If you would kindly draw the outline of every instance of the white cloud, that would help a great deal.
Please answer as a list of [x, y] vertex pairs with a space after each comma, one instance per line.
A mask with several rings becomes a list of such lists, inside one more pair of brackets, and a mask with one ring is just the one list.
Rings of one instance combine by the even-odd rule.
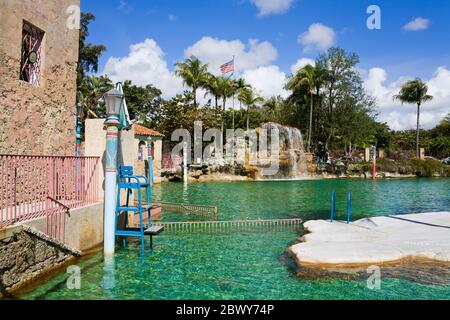
[[403, 27], [404, 30], [409, 31], [417, 31], [424, 30], [428, 29], [431, 20], [420, 17], [417, 18], [411, 21], [404, 26]]
[[295, 0], [250, 0], [259, 10], [259, 16], [266, 16], [272, 14], [279, 14], [284, 13], [289, 10], [294, 1]]
[[178, 16], [171, 14], [168, 16], [169, 21], [174, 22], [178, 20]]
[[131, 80], [135, 85], [143, 86], [151, 84], [162, 90], [164, 97], [170, 97], [176, 94], [182, 90], [182, 81], [171, 72], [167, 67], [167, 63], [164, 59], [164, 53], [155, 41], [147, 38], [144, 42], [135, 44], [130, 46], [130, 50], [128, 56], [120, 58], [113, 57], [109, 58], [105, 66], [103, 73], [109, 76], [115, 82], [120, 81]]
[[318, 51], [322, 52], [325, 51], [331, 47], [336, 44], [336, 35], [335, 31], [331, 28], [320, 23], [314, 23], [309, 26], [308, 31], [302, 34], [298, 38], [298, 42], [304, 46], [304, 52], [309, 52]]
[[[414, 129], [416, 126], [416, 116], [417, 106], [410, 104], [401, 104], [401, 102], [393, 100], [393, 96], [399, 93], [402, 84], [411, 78], [406, 77], [402, 77], [397, 80], [386, 84], [387, 74], [385, 70], [381, 68], [372, 68], [369, 72], [368, 76], [364, 84], [367, 91], [377, 99], [377, 103], [379, 115], [379, 120], [387, 122], [391, 128], [395, 130]], [[426, 82], [429, 88], [428, 93], [435, 97], [433, 100], [423, 105], [421, 109], [421, 127], [426, 128], [431, 128], [440, 122], [450, 110], [450, 92], [448, 89], [450, 86], [450, 71], [445, 67], [439, 67], [433, 75], [433, 77]]]
[[117, 6], [117, 9], [122, 12], [126, 14], [127, 14], [131, 13], [134, 9], [132, 5], [130, 5], [127, 1], [123, 0], [119, 0], [119, 2]]
[[265, 98], [269, 98], [275, 95], [281, 95], [282, 97], [286, 97], [290, 94], [284, 89], [287, 79], [286, 74], [280, 70], [278, 66], [272, 65], [268, 66], [264, 66], [254, 69], [245, 71], [242, 77], [250, 84], [254, 87], [258, 94]]
[[266, 41], [260, 42], [254, 39], [250, 39], [247, 45], [238, 40], [227, 41], [209, 37], [203, 37], [203, 38], [185, 50], [185, 56], [187, 57], [193, 55], [197, 57], [204, 62], [209, 64], [209, 71], [216, 75], [220, 74], [220, 65], [221, 65], [231, 60], [234, 55], [235, 57], [235, 64], [236, 72], [241, 72], [248, 69], [253, 69], [268, 64], [277, 59], [278, 53], [271, 43]]
[[295, 64], [291, 66], [291, 73], [294, 74], [300, 69], [306, 66], [306, 65], [310, 65], [315, 66], [315, 60], [308, 58], [300, 58]]

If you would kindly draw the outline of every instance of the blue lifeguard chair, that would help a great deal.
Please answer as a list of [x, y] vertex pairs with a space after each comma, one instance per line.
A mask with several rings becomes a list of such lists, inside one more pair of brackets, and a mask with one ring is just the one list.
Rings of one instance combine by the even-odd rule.
[[[150, 236], [151, 248], [153, 244], [153, 236], [157, 236], [164, 231], [164, 227], [160, 226], [153, 226], [151, 212], [152, 207], [151, 202], [151, 186], [147, 177], [140, 175], [134, 175], [132, 166], [121, 166], [119, 169], [119, 178], [116, 209], [115, 220], [115, 235], [122, 238], [124, 246], [126, 246], [126, 237], [140, 237], [142, 250], [145, 250], [145, 236]], [[139, 228], [134, 227], [132, 228], [128, 227], [128, 213], [139, 213]], [[121, 205], [121, 194], [124, 189], [126, 192], [126, 205]], [[135, 189], [137, 192], [137, 203], [129, 198]], [[124, 215], [123, 228], [119, 229], [119, 218], [122, 213]], [[146, 213], [148, 214], [148, 225], [144, 227], [143, 218]], [[146, 191], [146, 201], [144, 205], [143, 201], [142, 190], [144, 187]]]

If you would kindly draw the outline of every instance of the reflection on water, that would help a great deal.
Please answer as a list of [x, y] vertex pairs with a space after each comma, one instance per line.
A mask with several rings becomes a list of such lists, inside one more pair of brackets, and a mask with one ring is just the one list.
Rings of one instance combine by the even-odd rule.
[[368, 277], [368, 267], [377, 266], [381, 269], [381, 277], [385, 279], [393, 278], [406, 280], [411, 282], [415, 282], [419, 284], [426, 285], [440, 286], [444, 288], [450, 283], [450, 263], [441, 262], [422, 259], [413, 259], [409, 258], [398, 262], [394, 262], [379, 264], [372, 264], [369, 266], [357, 266], [353, 267], [341, 266], [316, 267], [312, 268], [306, 266], [296, 267], [295, 273], [299, 278], [311, 280], [343, 279], [350, 280], [366, 280]]
[[114, 295], [112, 293], [112, 289], [116, 288], [115, 267], [115, 260], [114, 256], [105, 256], [104, 259], [103, 272], [103, 276], [102, 287], [104, 290], [106, 298], [107, 297], [110, 299], [114, 299]]

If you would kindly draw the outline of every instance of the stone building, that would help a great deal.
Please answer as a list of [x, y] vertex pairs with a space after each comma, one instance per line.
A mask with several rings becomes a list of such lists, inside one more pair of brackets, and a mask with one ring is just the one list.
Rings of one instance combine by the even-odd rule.
[[79, 15], [80, 0], [60, 0], [56, 1], [40, 0], [0, 0], [0, 154], [73, 155], [75, 146], [75, 121], [76, 85], [76, 71], [78, 58], [79, 38], [78, 26], [73, 23]]

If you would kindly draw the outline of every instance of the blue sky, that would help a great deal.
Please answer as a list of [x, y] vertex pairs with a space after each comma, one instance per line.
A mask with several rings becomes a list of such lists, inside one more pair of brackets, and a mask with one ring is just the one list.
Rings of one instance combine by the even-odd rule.
[[[280, 81], [291, 73], [292, 66], [302, 59], [313, 59], [331, 44], [359, 54], [361, 61], [359, 67], [367, 83], [367, 90], [379, 99], [380, 119], [387, 121], [394, 127], [400, 129], [412, 126], [414, 122], [414, 107], [410, 110], [391, 101], [390, 94], [398, 88], [399, 82], [407, 78], [420, 77], [430, 82], [430, 90], [434, 91], [438, 98], [430, 104], [429, 114], [425, 113], [423, 122], [425, 127], [433, 126], [446, 112], [450, 112], [448, 89], [438, 87], [441, 83], [449, 84], [450, 50], [449, 32], [450, 28], [450, 1], [442, 0], [427, 1], [409, 0], [237, 0], [197, 0], [193, 1], [171, 0], [81, 0], [83, 12], [91, 12], [98, 18], [90, 27], [90, 42], [106, 44], [108, 50], [101, 59], [100, 72], [110, 74], [115, 81], [134, 77], [137, 71], [155, 68], [153, 74], [144, 72], [134, 79], [137, 84], [153, 83], [157, 88], [160, 83], [167, 96], [174, 94], [171, 89], [180, 85], [171, 76], [174, 63], [193, 53], [210, 63], [212, 71], [216, 73], [219, 60], [223, 63], [234, 54], [241, 74], [267, 97], [281, 89], [282, 84], [274, 83], [275, 79]], [[381, 30], [369, 30], [366, 25], [368, 5], [377, 4], [381, 10]], [[130, 51], [130, 45], [142, 44], [142, 48], [136, 48]], [[250, 39], [258, 40], [253, 47], [248, 43]], [[408, 31], [404, 28], [409, 22], [414, 22]], [[409, 113], [406, 118], [402, 114], [406, 109]], [[223, 56], [216, 51], [222, 49]], [[108, 62], [112, 56], [117, 59]], [[268, 79], [264, 84], [262, 78]]]

